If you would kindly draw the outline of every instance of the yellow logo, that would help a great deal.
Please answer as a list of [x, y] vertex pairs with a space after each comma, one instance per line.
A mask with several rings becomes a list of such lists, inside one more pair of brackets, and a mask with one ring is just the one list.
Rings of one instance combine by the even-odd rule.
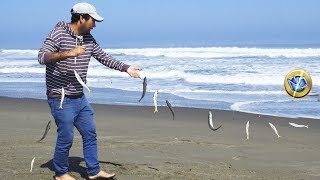
[[284, 82], [284, 86], [287, 93], [291, 96], [295, 98], [301, 98], [305, 96], [311, 91], [312, 85], [312, 80], [310, 76], [305, 71], [300, 69], [296, 69], [289, 72], [285, 78]]

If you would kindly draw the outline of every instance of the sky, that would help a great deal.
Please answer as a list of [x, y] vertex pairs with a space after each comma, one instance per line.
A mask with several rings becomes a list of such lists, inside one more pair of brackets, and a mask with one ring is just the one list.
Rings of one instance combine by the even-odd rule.
[[[88, 0], [84, 2], [92, 3], [96, 8], [99, 14], [106, 19], [102, 22], [96, 23], [96, 28], [91, 32], [99, 44], [104, 48], [160, 47], [185, 46], [234, 46], [239, 45], [243, 46], [258, 45], [300, 45], [311, 44], [320, 46], [320, 15], [319, 10], [320, 0], [203, 0]], [[70, 22], [70, 10], [74, 4], [84, 1], [75, 0], [57, 0], [53, 1], [33, 0], [24, 1], [12, 0], [3, 0], [0, 9], [1, 24], [0, 49], [37, 49], [41, 47], [45, 38], [58, 21]]]

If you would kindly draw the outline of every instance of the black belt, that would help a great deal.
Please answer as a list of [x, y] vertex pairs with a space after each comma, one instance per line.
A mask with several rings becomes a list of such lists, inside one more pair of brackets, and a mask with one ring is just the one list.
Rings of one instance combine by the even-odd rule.
[[[61, 98], [61, 94], [51, 93], [49, 92], [51, 91], [47, 91], [47, 96], [50, 98]], [[72, 99], [82, 98], [81, 97], [85, 94], [83, 93], [76, 95], [65, 95], [65, 97]]]
[[82, 98], [81, 97], [85, 94], [82, 93], [78, 95], [65, 95], [65, 97], [72, 99]]

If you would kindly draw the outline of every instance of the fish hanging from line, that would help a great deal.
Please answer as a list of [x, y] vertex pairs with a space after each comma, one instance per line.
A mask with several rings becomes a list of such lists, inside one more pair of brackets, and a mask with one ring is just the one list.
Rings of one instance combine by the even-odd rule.
[[76, 78], [79, 83], [89, 91], [90, 94], [92, 91], [83, 81], [80, 76], [76, 71], [75, 69], [74, 72]]
[[269, 122], [269, 124], [274, 131], [278, 138], [282, 137], [278, 134], [278, 132], [276, 128], [273, 124]]
[[158, 90], [155, 90], [153, 97], [154, 106], [155, 110], [154, 108], [154, 113], [158, 112], [157, 101], [158, 94]]
[[294, 123], [289, 122], [290, 125], [296, 127], [303, 127], [308, 128], [308, 125], [301, 125]]
[[144, 79], [146, 77], [146, 73], [143, 71], [141, 70], [137, 73], [139, 73], [139, 77], [140, 79]]
[[218, 126], [220, 127], [214, 128], [213, 123], [212, 117], [212, 113], [213, 112], [209, 111], [208, 116], [208, 124], [210, 129], [214, 131], [219, 130], [217, 129], [221, 128], [222, 125]]
[[142, 95], [139, 101], [140, 102], [144, 97], [146, 93], [147, 87], [147, 77], [144, 77], [143, 82], [143, 90]]
[[247, 137], [246, 140], [249, 140], [249, 121], [247, 121], [246, 126], [246, 133]]
[[168, 107], [172, 114], [173, 118], [172, 120], [174, 120], [175, 116], [171, 103], [167, 100], [166, 101], [167, 107]]
[[62, 86], [61, 93], [61, 97], [59, 109], [63, 109], [62, 105], [65, 97], [65, 91], [63, 87]]
[[50, 122], [48, 122], [44, 133], [41, 139], [36, 142], [41, 142], [46, 136], [48, 132], [51, 127], [51, 120], [48, 121]]
[[[80, 36], [76, 35], [76, 47], [78, 47], [78, 38], [79, 40], [79, 44], [81, 47], [83, 40], [83, 36]], [[77, 58], [78, 57], [74, 57], [74, 64], [76, 64]], [[80, 51], [79, 52], [80, 54]]]
[[31, 162], [31, 165], [30, 172], [32, 172], [35, 159], [35, 157], [34, 157]]

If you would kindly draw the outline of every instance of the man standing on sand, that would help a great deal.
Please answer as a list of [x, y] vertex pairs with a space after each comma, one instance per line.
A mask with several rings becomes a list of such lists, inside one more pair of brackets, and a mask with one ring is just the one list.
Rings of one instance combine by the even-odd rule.
[[53, 161], [53, 165], [55, 170], [55, 179], [64, 180], [74, 180], [74, 178], [68, 174], [68, 163], [69, 151], [72, 145], [73, 139], [73, 127], [75, 126], [82, 136], [83, 142], [83, 153], [87, 168], [87, 172], [89, 179], [104, 179], [113, 178], [116, 174], [110, 174], [100, 169], [98, 158], [98, 154], [95, 123], [94, 120], [94, 111], [83, 93], [83, 86], [85, 86], [86, 78], [90, 59], [92, 56], [105, 66], [122, 72], [126, 72], [131, 76], [138, 79], [140, 68], [127, 65], [114, 59], [112, 56], [104, 52], [89, 32], [95, 27], [95, 22], [100, 22], [104, 19], [97, 14], [95, 7], [87, 3], [77, 3], [71, 10], [71, 23], [59, 22], [45, 40], [43, 46], [40, 50], [38, 56], [39, 64], [46, 64], [46, 82], [48, 102], [51, 109], [51, 113], [55, 120], [57, 127], [57, 139]]

